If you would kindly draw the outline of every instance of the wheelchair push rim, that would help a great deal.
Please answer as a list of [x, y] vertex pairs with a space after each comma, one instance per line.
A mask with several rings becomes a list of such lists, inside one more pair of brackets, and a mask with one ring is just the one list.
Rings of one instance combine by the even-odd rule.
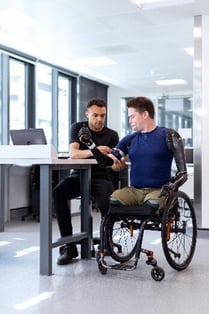
[[121, 263], [129, 261], [134, 255], [136, 251], [137, 242], [139, 231], [139, 223], [140, 223], [137, 219], [127, 218], [114, 218], [112, 217], [108, 219], [107, 224], [106, 230], [108, 239], [107, 240], [108, 250], [111, 257], [115, 260]]
[[170, 198], [163, 212], [162, 218], [162, 222], [161, 235], [163, 251], [169, 265], [176, 270], [180, 271], [188, 267], [193, 257], [195, 251], [197, 234], [197, 229], [196, 218], [193, 206], [188, 196], [184, 192], [178, 191]]

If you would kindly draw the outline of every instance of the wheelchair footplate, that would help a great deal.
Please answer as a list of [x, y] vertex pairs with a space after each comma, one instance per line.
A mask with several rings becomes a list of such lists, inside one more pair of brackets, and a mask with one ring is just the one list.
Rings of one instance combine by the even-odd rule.
[[[105, 256], [102, 252], [97, 252], [96, 258], [98, 266], [98, 268], [101, 274], [104, 275], [106, 274], [108, 269], [111, 269], [125, 271], [132, 271], [136, 269], [137, 267], [139, 258], [135, 257], [132, 264], [126, 262], [122, 263], [107, 264], [105, 260]], [[147, 257], [146, 264], [152, 266], [151, 274], [152, 278], [156, 281], [160, 281], [164, 279], [165, 273], [163, 269], [157, 265], [157, 261], [153, 257], [153, 253], [152, 251], [148, 251], [144, 249], [141, 249], [141, 253], [143, 253], [147, 254]]]

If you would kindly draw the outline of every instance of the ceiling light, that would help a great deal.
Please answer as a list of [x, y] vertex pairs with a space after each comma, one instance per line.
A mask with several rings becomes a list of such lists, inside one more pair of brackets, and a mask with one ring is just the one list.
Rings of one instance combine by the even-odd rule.
[[138, 8], [143, 9], [151, 9], [159, 7], [164, 7], [178, 5], [182, 5], [190, 3], [194, 3], [194, 0], [130, 0], [130, 2], [131, 2], [137, 6]]
[[100, 56], [100, 57], [83, 58], [78, 59], [77, 61], [82, 64], [82, 65], [91, 67], [96, 66], [106, 66], [114, 64], [116, 64], [117, 63], [112, 60], [104, 56]]
[[165, 2], [170, 0], [132, 0], [132, 2], [135, 2], [133, 3], [141, 5], [146, 4], [160, 2]]
[[184, 85], [188, 83], [185, 80], [181, 79], [173, 79], [169, 80], [158, 80], [154, 82], [158, 85], [164, 86], [179, 85]]

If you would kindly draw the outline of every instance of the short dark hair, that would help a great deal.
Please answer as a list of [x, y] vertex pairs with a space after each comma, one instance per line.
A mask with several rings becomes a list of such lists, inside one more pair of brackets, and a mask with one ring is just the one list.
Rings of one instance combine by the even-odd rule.
[[128, 101], [127, 106], [129, 108], [134, 108], [140, 113], [147, 111], [149, 114], [150, 118], [154, 119], [155, 111], [153, 102], [149, 99], [145, 97], [139, 96], [141, 97], [136, 97]]
[[89, 100], [87, 105], [87, 109], [94, 105], [100, 107], [107, 107], [106, 103], [103, 99], [97, 98], [93, 98]]

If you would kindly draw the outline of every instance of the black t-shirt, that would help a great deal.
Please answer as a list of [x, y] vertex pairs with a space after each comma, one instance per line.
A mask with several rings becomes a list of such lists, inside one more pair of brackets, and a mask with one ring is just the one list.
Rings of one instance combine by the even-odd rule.
[[[90, 130], [92, 137], [93, 142], [97, 145], [96, 146], [104, 145], [109, 147], [112, 148], [116, 146], [119, 140], [119, 137], [117, 132], [105, 126], [104, 126], [102, 130], [103, 131], [97, 132]], [[80, 149], [82, 150], [86, 150], [87, 148], [85, 144], [81, 143], [78, 137], [78, 133], [82, 126], [88, 127], [88, 123], [86, 122], [76, 122], [72, 124], [71, 129], [70, 139], [70, 143], [76, 142], [80, 144]], [[92, 178], [104, 178], [112, 180], [112, 173], [111, 169], [106, 168], [104, 169], [97, 165], [93, 165], [92, 168]], [[78, 175], [79, 175], [79, 171], [78, 170], [74, 170], [72, 174], [73, 176]]]

